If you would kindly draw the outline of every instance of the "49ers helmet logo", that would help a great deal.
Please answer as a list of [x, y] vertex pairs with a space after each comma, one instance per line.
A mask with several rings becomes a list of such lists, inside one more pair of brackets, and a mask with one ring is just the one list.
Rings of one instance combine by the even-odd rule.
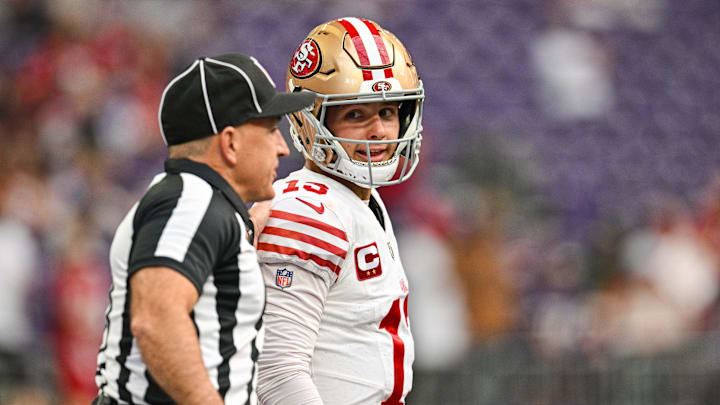
[[390, 91], [392, 87], [391, 83], [390, 83], [386, 81], [379, 81], [375, 83], [374, 83], [372, 87], [373, 92], [377, 92]]
[[306, 78], [316, 74], [322, 63], [322, 58], [319, 46], [316, 41], [310, 38], [306, 38], [300, 45], [295, 52], [290, 64], [290, 71], [292, 75], [298, 78]]

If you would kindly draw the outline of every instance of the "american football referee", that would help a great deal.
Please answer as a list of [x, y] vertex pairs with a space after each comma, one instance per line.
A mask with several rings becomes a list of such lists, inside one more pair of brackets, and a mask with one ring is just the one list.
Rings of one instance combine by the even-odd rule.
[[118, 227], [110, 251], [112, 282], [96, 376], [99, 392], [92, 404], [197, 404], [210, 405], [255, 403], [256, 360], [263, 336], [261, 317], [265, 304], [265, 289], [253, 244], [254, 227], [244, 203], [271, 199], [279, 157], [289, 155], [289, 150], [277, 126], [281, 116], [311, 106], [315, 98], [312, 92], [279, 93], [267, 73], [255, 58], [238, 53], [197, 59], [167, 85], [161, 99], [158, 113], [161, 132], [169, 150], [164, 172], [156, 176], [142, 198], [134, 205]]

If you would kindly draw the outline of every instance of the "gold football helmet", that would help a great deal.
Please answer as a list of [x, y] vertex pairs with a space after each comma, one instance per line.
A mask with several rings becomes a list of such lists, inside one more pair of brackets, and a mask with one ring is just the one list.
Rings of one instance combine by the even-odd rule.
[[[375, 187], [400, 183], [408, 179], [418, 165], [421, 140], [424, 91], [411, 58], [403, 44], [391, 33], [372, 21], [353, 17], [347, 17], [324, 23], [314, 28], [297, 48], [290, 63], [287, 76], [287, 91], [309, 90], [317, 93], [318, 98], [315, 105], [306, 110], [289, 115], [292, 137], [296, 148], [326, 172], [365, 187]], [[334, 136], [325, 125], [327, 107], [350, 104], [397, 101], [399, 105], [400, 133], [397, 140], [354, 140]], [[342, 147], [341, 142], [365, 144], [368, 151], [371, 144], [397, 144], [394, 152], [390, 159], [380, 162], [365, 161], [352, 160]]]

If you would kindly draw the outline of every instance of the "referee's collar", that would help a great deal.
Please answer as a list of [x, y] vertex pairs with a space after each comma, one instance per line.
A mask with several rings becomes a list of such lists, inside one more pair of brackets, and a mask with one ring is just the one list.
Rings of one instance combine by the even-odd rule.
[[170, 174], [177, 174], [181, 172], [187, 172], [198, 176], [214, 187], [220, 190], [235, 209], [241, 216], [247, 227], [250, 239], [252, 242], [254, 233], [254, 227], [250, 219], [247, 208], [241, 198], [223, 177], [206, 164], [184, 158], [178, 158], [174, 159], [167, 159], [164, 164], [166, 172]]

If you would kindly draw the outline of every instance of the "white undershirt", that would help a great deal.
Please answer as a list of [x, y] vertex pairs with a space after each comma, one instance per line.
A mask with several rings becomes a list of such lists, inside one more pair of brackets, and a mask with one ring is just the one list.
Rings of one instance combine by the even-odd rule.
[[[267, 290], [267, 304], [263, 320], [265, 327], [265, 342], [258, 360], [259, 371], [257, 392], [261, 405], [323, 405], [323, 402], [311, 378], [310, 365], [325, 303], [329, 288], [329, 282], [318, 276], [293, 264], [262, 264]], [[275, 269], [284, 268], [294, 272], [291, 287], [284, 289], [277, 287], [274, 279]]]

